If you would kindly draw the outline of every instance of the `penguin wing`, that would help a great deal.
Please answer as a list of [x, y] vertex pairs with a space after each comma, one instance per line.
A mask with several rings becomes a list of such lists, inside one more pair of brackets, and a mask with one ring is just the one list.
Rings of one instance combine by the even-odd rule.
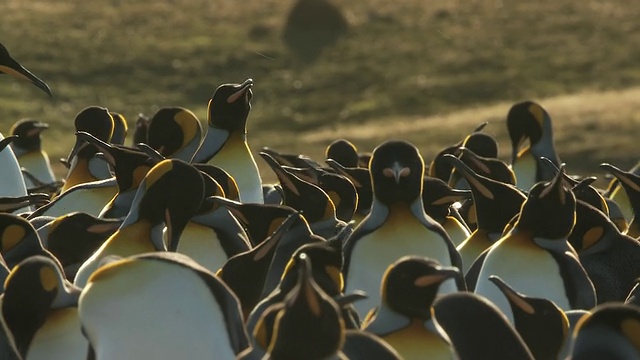
[[573, 251], [566, 251], [562, 253], [551, 251], [552, 255], [558, 264], [560, 272], [564, 282], [566, 294], [572, 309], [580, 309], [589, 310], [596, 306], [597, 303], [594, 285], [587, 275], [586, 271]]
[[358, 241], [376, 230], [384, 224], [384, 220], [372, 226], [371, 221], [367, 221], [370, 216], [368, 216], [358, 225], [351, 235], [345, 240], [343, 250], [344, 257], [344, 261], [342, 271], [344, 279], [347, 279], [350, 262], [351, 255], [354, 248], [357, 242]]
[[464, 275], [467, 286], [467, 290], [471, 292], [475, 291], [476, 286], [481, 269], [485, 259], [491, 247], [489, 247], [479, 255], [468, 270]]
[[433, 231], [441, 235], [446, 244], [451, 262], [451, 265], [456, 267], [460, 270], [459, 274], [455, 276], [456, 283], [459, 291], [466, 291], [467, 289], [465, 278], [462, 272], [463, 268], [463, 261], [461, 256], [451, 238], [444, 228], [438, 223], [433, 220], [425, 213], [425, 217], [419, 217], [420, 222], [424, 224], [428, 228]]

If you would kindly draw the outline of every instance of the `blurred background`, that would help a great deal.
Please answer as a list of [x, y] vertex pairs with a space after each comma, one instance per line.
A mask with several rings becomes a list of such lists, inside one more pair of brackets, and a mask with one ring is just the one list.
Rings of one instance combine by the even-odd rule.
[[67, 1], [1, 0], [0, 5], [0, 40], [17, 60], [50, 85], [55, 95], [51, 101], [35, 86], [6, 77], [0, 83], [0, 132], [7, 134], [12, 123], [21, 118], [33, 118], [50, 123], [51, 129], [43, 134], [45, 146], [53, 160], [66, 156], [73, 142], [73, 117], [86, 106], [101, 105], [126, 116], [132, 129], [139, 112], [150, 116], [163, 106], [181, 106], [191, 109], [205, 122], [207, 102], [217, 86], [223, 83], [239, 83], [250, 77], [255, 81], [252, 113], [248, 120], [249, 141], [254, 153], [264, 146], [291, 153], [303, 153], [321, 160], [327, 144], [339, 137], [350, 139], [361, 151], [369, 151], [386, 138], [400, 138], [415, 142], [428, 162], [442, 147], [458, 142], [483, 121], [490, 121], [484, 131], [494, 135], [500, 143], [501, 158], [508, 159], [510, 149], [504, 120], [511, 104], [524, 99], [536, 100], [551, 113], [558, 152], [570, 173], [602, 175], [596, 164], [606, 161], [627, 169], [637, 162], [640, 115], [640, 4], [621, 0], [598, 1], [568, 0], [512, 1], [486, 0], [406, 0], [402, 1], [290, 0], [237, 1], [233, 0], [139, 0]]

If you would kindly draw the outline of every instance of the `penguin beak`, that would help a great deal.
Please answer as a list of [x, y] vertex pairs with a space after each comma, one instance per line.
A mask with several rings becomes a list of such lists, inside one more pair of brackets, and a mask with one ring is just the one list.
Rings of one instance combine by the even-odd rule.
[[521, 294], [517, 292], [507, 284], [499, 277], [494, 275], [490, 275], [489, 280], [495, 285], [496, 285], [509, 301], [511, 303], [517, 306], [524, 311], [529, 314], [534, 314], [535, 310], [526, 300]]
[[460, 274], [460, 272], [457, 267], [438, 266], [435, 273], [433, 273], [419, 277], [414, 280], [414, 285], [417, 287], [426, 287], [431, 286], [434, 284], [440, 283], [448, 279], [456, 277]]
[[383, 169], [383, 173], [385, 177], [394, 178], [396, 184], [399, 184], [401, 178], [410, 175], [411, 171], [411, 169], [407, 167], [403, 167], [400, 163], [396, 162], [394, 162], [392, 166], [387, 168]]
[[0, 61], [0, 73], [4, 73], [9, 75], [17, 79], [27, 81], [34, 85], [49, 95], [50, 99], [52, 96], [52, 92], [48, 85], [25, 68], [12, 58], [6, 53], [4, 57]]
[[566, 196], [563, 184], [563, 177], [565, 173], [563, 164], [559, 170], [556, 175], [543, 191], [541, 192], [539, 198], [543, 198], [552, 193], [556, 191], [561, 202], [563, 205], [566, 201]]
[[33, 129], [30, 130], [27, 134], [27, 136], [34, 136], [38, 135], [43, 131], [48, 129], [49, 127], [50, 126], [46, 123], [41, 122], [37, 122], [33, 124]]
[[82, 148], [86, 141], [76, 136], [76, 140], [73, 147], [68, 156], [67, 159], [61, 159], [62, 163], [69, 168], [72, 164], [73, 160], [78, 154]]
[[241, 84], [240, 85], [238, 90], [232, 94], [227, 98], [227, 103], [231, 104], [232, 103], [233, 103], [243, 96], [247, 95], [254, 84], [252, 79], [247, 79]]

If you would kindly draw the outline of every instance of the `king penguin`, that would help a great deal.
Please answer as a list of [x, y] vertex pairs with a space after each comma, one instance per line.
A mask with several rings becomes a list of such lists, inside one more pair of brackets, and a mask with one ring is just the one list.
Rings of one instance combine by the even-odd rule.
[[573, 345], [569, 360], [589, 360], [604, 359], [619, 360], [640, 359], [640, 310], [637, 306], [618, 303], [611, 303], [598, 306], [592, 313], [584, 316], [579, 321], [573, 334]]
[[[159, 163], [150, 170], [139, 187], [131, 209], [119, 229], [105, 241], [99, 249], [80, 267], [74, 280], [75, 285], [82, 287], [86, 284], [88, 278], [100, 265], [102, 259], [110, 255], [123, 256], [129, 256], [149, 252], [163, 250], [175, 251], [178, 245], [179, 238], [190, 218], [199, 210], [203, 196], [203, 180], [197, 169], [180, 160], [168, 160]], [[162, 230], [167, 226], [167, 246], [163, 241]]]
[[[554, 176], [554, 172], [540, 162], [540, 158], [545, 157], [551, 160], [557, 167], [561, 164], [555, 149], [551, 119], [547, 111], [538, 104], [530, 101], [525, 101], [513, 105], [507, 114], [507, 127], [512, 146], [511, 166], [516, 176], [516, 186], [526, 192], [536, 183], [540, 181], [550, 181]], [[522, 148], [528, 140], [529, 144]]]
[[248, 347], [248, 340], [239, 303], [235, 295], [220, 279], [185, 255], [169, 252], [157, 252], [125, 258], [106, 264], [91, 275], [80, 297], [78, 309], [83, 330], [90, 344], [89, 352], [92, 359], [235, 359], [236, 355]]
[[503, 293], [508, 300], [514, 316], [514, 326], [527, 345], [529, 349], [537, 360], [549, 360], [562, 359], [559, 356], [564, 344], [568, 341], [569, 335], [569, 320], [566, 314], [551, 301], [541, 298], [535, 298], [527, 296], [516, 291], [498, 277], [492, 276], [488, 279], [493, 282]]
[[566, 240], [575, 225], [575, 212], [576, 202], [574, 194], [563, 187], [562, 180], [564, 170], [562, 169], [550, 182], [540, 182], [532, 187], [527, 198], [523, 204], [517, 222], [509, 233], [499, 240], [480, 257], [476, 260], [481, 266], [475, 288], [476, 293], [486, 297], [497, 305], [513, 323], [513, 315], [504, 294], [489, 280], [489, 276], [497, 275], [516, 290], [533, 297], [547, 298], [564, 310], [577, 309], [590, 309], [596, 305], [595, 291], [592, 283], [580, 262], [576, 252]]
[[82, 359], [87, 358], [88, 343], [82, 334], [78, 314], [77, 307], [80, 290], [65, 279], [59, 264], [52, 259], [40, 256], [33, 256], [23, 261], [14, 268], [6, 281], [6, 286], [2, 301], [2, 314], [5, 322], [13, 337], [18, 351], [23, 359], [42, 359], [59, 360]]
[[458, 292], [443, 295], [434, 301], [433, 310], [433, 317], [437, 325], [448, 337], [453, 345], [460, 360], [489, 359], [533, 360], [534, 358], [521, 337], [498, 308], [484, 297], [468, 292]]
[[[373, 188], [373, 202], [370, 213], [356, 228], [353, 233], [346, 241], [344, 249], [345, 264], [343, 270], [346, 280], [346, 293], [361, 290], [368, 294], [368, 298], [354, 304], [359, 314], [363, 316], [380, 302], [380, 286], [384, 273], [388, 266], [404, 255], [417, 255], [429, 257], [438, 261], [444, 266], [462, 267], [461, 258], [449, 236], [441, 226], [424, 212], [422, 197], [424, 170], [423, 158], [415, 146], [405, 141], [389, 140], [376, 148], [373, 152], [370, 164], [371, 181]], [[445, 281], [440, 288], [440, 292], [445, 293], [465, 289], [464, 281], [461, 277]]]
[[449, 359], [456, 358], [455, 352], [446, 337], [441, 335], [433, 323], [431, 311], [431, 306], [438, 292], [438, 288], [442, 282], [459, 274], [459, 269], [452, 267], [443, 267], [436, 261], [427, 258], [416, 256], [406, 256], [391, 264], [384, 275], [381, 286], [381, 304], [362, 325], [363, 330], [376, 334], [392, 346], [405, 360], [420, 359]]
[[457, 173], [465, 179], [471, 190], [476, 211], [477, 227], [472, 234], [461, 243], [457, 248], [462, 257], [466, 272], [480, 254], [493, 245], [496, 241], [502, 237], [503, 230], [510, 220], [519, 213], [522, 204], [526, 198], [524, 194], [514, 186], [479, 175], [470, 168], [460, 159], [447, 154], [442, 161], [453, 165]]
[[[23, 119], [15, 123], [12, 127], [10, 133], [19, 137], [11, 143], [11, 147], [21, 167], [25, 169], [31, 174], [40, 182], [44, 184], [49, 184], [54, 183], [56, 179], [51, 166], [48, 154], [41, 148], [41, 140], [40, 136], [41, 132], [49, 128], [48, 124], [32, 119]], [[36, 186], [25, 177], [26, 188], [30, 188]]]
[[247, 142], [247, 120], [251, 107], [250, 101], [253, 95], [251, 89], [254, 84], [253, 79], [247, 79], [241, 84], [225, 84], [218, 87], [209, 102], [208, 107], [208, 130], [203, 141], [192, 160], [193, 163], [209, 163], [220, 167], [226, 171], [236, 180], [240, 193], [241, 202], [263, 203], [262, 182], [257, 165]]

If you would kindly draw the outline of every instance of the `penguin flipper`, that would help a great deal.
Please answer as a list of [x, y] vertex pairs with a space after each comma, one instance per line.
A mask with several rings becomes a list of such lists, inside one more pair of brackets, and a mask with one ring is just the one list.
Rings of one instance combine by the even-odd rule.
[[[580, 309], [589, 310], [595, 307], [597, 303], [595, 288], [592, 282], [589, 278], [584, 268], [579, 261], [577, 257], [572, 253], [566, 252], [563, 256], [552, 251], [552, 255], [556, 260], [559, 265], [561, 274], [564, 280], [568, 298], [572, 309]], [[576, 261], [566, 258], [567, 256]]]
[[477, 283], [479, 274], [483, 264], [488, 252], [492, 248], [488, 248], [480, 254], [476, 259], [468, 270], [464, 275], [467, 286], [467, 290], [474, 293]]

